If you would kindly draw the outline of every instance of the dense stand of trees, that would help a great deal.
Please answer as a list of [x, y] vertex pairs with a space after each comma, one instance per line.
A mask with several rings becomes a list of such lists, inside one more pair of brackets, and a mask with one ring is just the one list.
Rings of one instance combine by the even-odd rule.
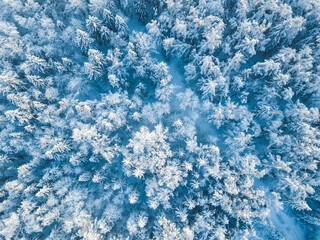
[[285, 239], [282, 230], [272, 224], [271, 211], [284, 210], [302, 227], [305, 239], [315, 239], [320, 223], [320, 173], [319, 169], [320, 149], [320, 118], [319, 114], [320, 92], [320, 4], [318, 0], [124, 0], [71, 0], [67, 1], [37, 0], [0, 0], [0, 237], [4, 239], [168, 239]]

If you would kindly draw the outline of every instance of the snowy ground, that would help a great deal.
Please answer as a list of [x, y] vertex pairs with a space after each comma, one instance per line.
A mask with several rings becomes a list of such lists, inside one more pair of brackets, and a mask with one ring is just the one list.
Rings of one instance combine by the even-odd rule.
[[272, 222], [278, 231], [284, 236], [286, 240], [305, 240], [304, 236], [303, 231], [301, 228], [292, 217], [285, 213], [285, 210], [280, 211], [276, 211], [273, 207], [270, 213], [270, 218]]

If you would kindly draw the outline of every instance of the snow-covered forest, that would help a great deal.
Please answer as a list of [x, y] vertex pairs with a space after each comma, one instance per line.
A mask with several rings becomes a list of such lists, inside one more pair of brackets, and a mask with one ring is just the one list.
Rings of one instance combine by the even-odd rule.
[[212, 239], [289, 240], [320, 239], [320, 9], [320, 0], [0, 0], [0, 240], [67, 240], [74, 239], [97, 240], [107, 239], [118, 240], [152, 239], [159, 240], [207, 240]]

